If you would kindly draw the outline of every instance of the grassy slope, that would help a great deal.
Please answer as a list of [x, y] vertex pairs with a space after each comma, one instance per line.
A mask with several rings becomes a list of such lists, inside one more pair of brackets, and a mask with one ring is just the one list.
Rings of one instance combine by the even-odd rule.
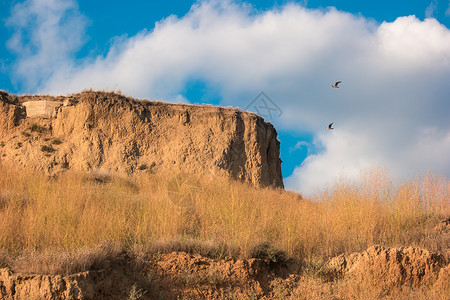
[[[18, 272], [57, 274], [69, 274], [89, 269], [101, 269], [119, 257], [124, 249], [129, 253], [155, 254], [177, 250], [195, 252], [208, 256], [221, 257], [230, 255], [248, 258], [255, 254], [254, 250], [268, 242], [271, 246], [267, 251], [276, 258], [281, 252], [303, 264], [303, 277], [292, 287], [285, 286], [290, 280], [275, 279], [272, 293], [313, 300], [319, 296], [325, 299], [347, 298], [364, 299], [379, 297], [380, 291], [372, 286], [362, 287], [351, 282], [323, 282], [317, 270], [328, 259], [338, 254], [364, 250], [375, 243], [385, 246], [418, 246], [448, 255], [448, 235], [439, 234], [433, 229], [440, 221], [450, 216], [450, 182], [445, 178], [438, 178], [431, 175], [404, 183], [394, 189], [385, 171], [374, 169], [362, 175], [358, 182], [341, 181], [310, 199], [303, 199], [299, 194], [266, 188], [259, 189], [243, 183], [217, 178], [178, 177], [173, 174], [150, 174], [129, 178], [122, 178], [100, 173], [89, 175], [69, 172], [57, 178], [50, 179], [37, 173], [0, 165], [0, 267], [9, 266]], [[400, 290], [389, 293], [385, 299], [415, 299], [445, 298], [449, 290], [420, 288], [406, 291]], [[231, 296], [236, 291], [228, 290]]]
[[268, 242], [275, 247], [284, 251], [292, 258], [309, 261], [326, 259], [337, 254], [363, 250], [374, 244], [386, 246], [401, 246], [418, 245], [430, 250], [443, 251], [444, 242], [430, 234], [430, 229], [445, 217], [450, 216], [450, 185], [448, 179], [431, 176], [405, 183], [394, 189], [384, 172], [375, 169], [363, 175], [358, 183], [340, 182], [330, 189], [318, 194], [312, 199], [303, 199], [297, 194], [279, 190], [254, 188], [246, 184], [220, 179], [197, 179], [191, 185], [181, 182], [176, 192], [179, 197], [192, 200], [191, 205], [175, 205], [179, 199], [170, 195], [173, 191], [173, 178], [170, 174], [162, 175], [150, 174], [129, 179], [113, 178], [105, 184], [81, 174], [69, 173], [50, 180], [38, 174], [1, 166], [0, 179], [0, 249], [12, 255], [28, 252], [41, 252], [54, 249], [71, 250], [94, 246], [107, 241], [129, 248], [137, 245], [150, 249], [155, 243], [164, 240], [193, 240], [208, 244], [229, 254], [248, 257], [253, 247], [263, 242]]

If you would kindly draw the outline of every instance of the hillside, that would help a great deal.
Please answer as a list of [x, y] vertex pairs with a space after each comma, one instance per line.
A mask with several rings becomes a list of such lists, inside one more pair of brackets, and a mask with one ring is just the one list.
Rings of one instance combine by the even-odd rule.
[[99, 181], [89, 173], [68, 171], [55, 178], [49, 178], [41, 173], [0, 164], [0, 278], [0, 299], [268, 299], [450, 299], [450, 233], [449, 204], [450, 186], [448, 180], [431, 176], [393, 188], [389, 186], [389, 180], [376, 170], [357, 183], [340, 183], [312, 201], [282, 189], [259, 188], [223, 177], [214, 179], [203, 177], [182, 189], [191, 199], [190, 205], [181, 205], [170, 196], [172, 174], [146, 173], [141, 176], [112, 176], [109, 180]]
[[362, 172], [359, 181], [342, 180], [308, 198], [283, 189], [277, 135], [273, 126], [254, 114], [228, 108], [175, 104], [138, 100], [112, 93], [88, 91], [68, 96], [15, 96], [0, 92], [0, 299], [298, 299], [450, 299], [450, 183], [448, 179], [431, 174], [395, 185], [386, 170], [376, 168]]
[[64, 170], [90, 171], [92, 170], [125, 174], [168, 171], [179, 173], [226, 176], [251, 183], [256, 186], [283, 187], [277, 133], [274, 127], [255, 114], [241, 111], [237, 109], [208, 106], [163, 103], [157, 101], [137, 100], [115, 93], [87, 91], [69, 96], [15, 96], [0, 92], [0, 157], [1, 161], [39, 170], [51, 175], [57, 174]]

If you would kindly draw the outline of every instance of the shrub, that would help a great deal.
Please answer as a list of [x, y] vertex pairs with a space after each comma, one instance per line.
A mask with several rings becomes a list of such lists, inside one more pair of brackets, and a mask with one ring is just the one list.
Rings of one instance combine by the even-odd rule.
[[29, 128], [32, 132], [43, 133], [41, 132], [45, 131], [45, 129], [42, 125], [35, 123], [33, 123]]
[[56, 138], [52, 140], [52, 144], [56, 145], [60, 145], [62, 142], [60, 139]]
[[51, 153], [55, 151], [56, 151], [53, 147], [45, 145], [42, 145], [41, 147], [41, 151], [44, 152]]
[[156, 163], [155, 162], [151, 162], [153, 163], [149, 166], [146, 164], [141, 164], [138, 168], [138, 170], [144, 171], [142, 170], [147, 170], [148, 173], [152, 174], [154, 173], [154, 169], [156, 165]]
[[6, 97], [6, 102], [10, 104], [17, 104], [18, 102], [18, 98], [17, 96], [8, 94]]
[[272, 246], [271, 246], [269, 242], [263, 242], [254, 247], [251, 253], [251, 256], [255, 258], [261, 259], [268, 260], [274, 263], [282, 263], [286, 261], [287, 259], [287, 254], [283, 251]]

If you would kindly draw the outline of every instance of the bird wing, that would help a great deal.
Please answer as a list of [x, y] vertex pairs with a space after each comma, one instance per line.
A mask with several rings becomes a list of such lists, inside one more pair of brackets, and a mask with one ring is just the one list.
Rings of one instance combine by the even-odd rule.
[[335, 84], [336, 86], [342, 82], [343, 81], [337, 81]]

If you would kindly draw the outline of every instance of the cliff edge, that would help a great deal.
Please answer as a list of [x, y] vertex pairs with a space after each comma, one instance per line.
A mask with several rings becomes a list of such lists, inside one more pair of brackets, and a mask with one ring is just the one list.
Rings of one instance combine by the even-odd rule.
[[257, 186], [283, 187], [277, 133], [274, 127], [255, 114], [230, 108], [166, 103], [156, 101], [138, 100], [115, 93], [86, 91], [68, 96], [14, 96], [0, 91], [0, 161], [11, 163], [40, 170], [51, 175], [69, 169], [81, 171], [102, 170], [123, 173], [170, 171], [192, 174], [212, 174], [249, 182]]

